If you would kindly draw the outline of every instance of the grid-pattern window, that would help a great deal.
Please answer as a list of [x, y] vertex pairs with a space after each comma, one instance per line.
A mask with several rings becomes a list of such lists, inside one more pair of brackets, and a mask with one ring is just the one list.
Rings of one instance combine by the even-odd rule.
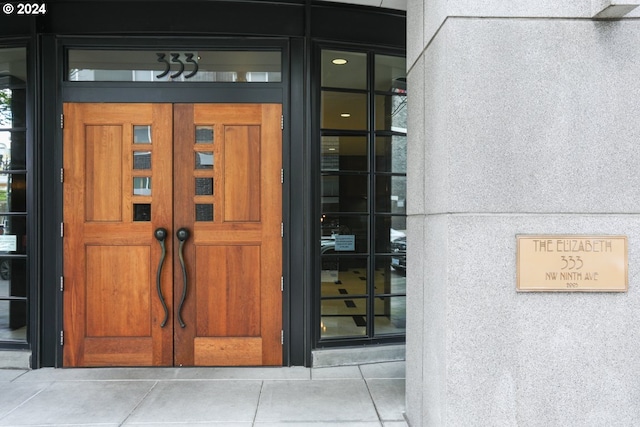
[[0, 346], [4, 347], [27, 342], [28, 305], [27, 232], [27, 171], [26, 152], [27, 131], [26, 108], [26, 80], [27, 76], [26, 57], [26, 47], [14, 47], [12, 48], [0, 48]]
[[378, 54], [371, 51], [320, 49], [320, 118], [320, 237], [319, 341], [361, 340], [403, 336], [405, 331], [406, 209], [406, 76], [404, 57]]

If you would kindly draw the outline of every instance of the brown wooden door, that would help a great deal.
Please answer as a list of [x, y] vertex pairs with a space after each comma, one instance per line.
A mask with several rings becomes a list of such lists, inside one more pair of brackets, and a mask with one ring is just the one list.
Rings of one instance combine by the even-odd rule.
[[[65, 104], [64, 155], [64, 366], [170, 366], [281, 365], [281, 262], [281, 106], [273, 104], [175, 104]], [[162, 268], [163, 250], [155, 232], [166, 229]]]

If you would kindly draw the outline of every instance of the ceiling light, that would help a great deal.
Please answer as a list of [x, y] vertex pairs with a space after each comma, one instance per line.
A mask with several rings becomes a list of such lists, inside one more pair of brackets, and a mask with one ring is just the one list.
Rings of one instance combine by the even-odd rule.
[[349, 113], [342, 113], [339, 115], [343, 118], [347, 118], [351, 117], [351, 114]]
[[336, 58], [332, 60], [332, 63], [335, 65], [343, 65], [347, 64], [348, 61], [346, 59], [340, 58]]

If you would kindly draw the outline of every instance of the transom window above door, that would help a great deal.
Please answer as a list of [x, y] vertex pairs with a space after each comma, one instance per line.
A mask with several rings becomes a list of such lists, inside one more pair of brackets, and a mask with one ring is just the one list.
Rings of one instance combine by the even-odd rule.
[[144, 82], [210, 82], [233, 83], [261, 83], [282, 81], [282, 56], [280, 51], [266, 50], [220, 50], [210, 51], [175, 49], [138, 50], [69, 49], [68, 54], [67, 81]]

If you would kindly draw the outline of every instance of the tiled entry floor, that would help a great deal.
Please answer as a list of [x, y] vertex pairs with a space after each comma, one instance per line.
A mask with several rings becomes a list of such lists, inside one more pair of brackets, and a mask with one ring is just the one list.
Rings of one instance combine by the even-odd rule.
[[404, 362], [389, 362], [356, 366], [321, 368], [141, 368], [45, 369], [30, 371], [0, 370], [0, 426], [178, 426], [249, 427], [293, 426], [396, 427], [408, 425], [403, 421], [405, 376]]

